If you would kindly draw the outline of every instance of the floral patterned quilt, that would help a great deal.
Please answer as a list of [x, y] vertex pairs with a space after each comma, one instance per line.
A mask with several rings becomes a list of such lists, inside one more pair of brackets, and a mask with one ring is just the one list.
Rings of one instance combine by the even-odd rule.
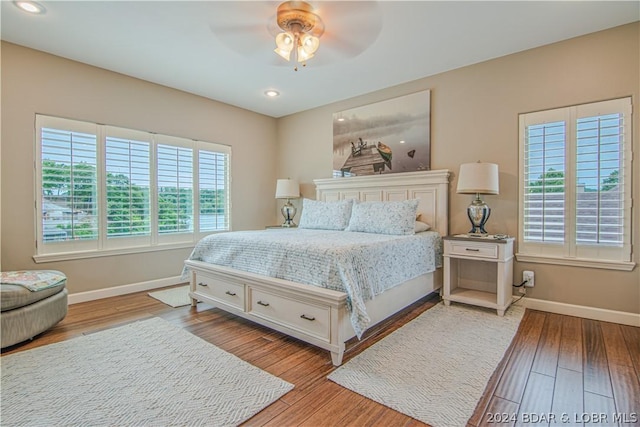
[[0, 273], [0, 284], [18, 285], [24, 287], [30, 291], [35, 292], [45, 289], [57, 286], [62, 282], [66, 280], [66, 276], [61, 272], [54, 270], [27, 270], [25, 271], [10, 271]]
[[194, 249], [189, 259], [225, 266], [244, 271], [345, 292], [351, 315], [351, 322], [359, 338], [369, 325], [370, 319], [366, 312], [365, 302], [386, 290], [423, 274], [431, 272], [442, 265], [442, 239], [438, 233], [431, 231], [404, 236], [341, 231], [301, 229], [272, 229], [256, 231], [241, 231], [209, 235], [201, 240]]

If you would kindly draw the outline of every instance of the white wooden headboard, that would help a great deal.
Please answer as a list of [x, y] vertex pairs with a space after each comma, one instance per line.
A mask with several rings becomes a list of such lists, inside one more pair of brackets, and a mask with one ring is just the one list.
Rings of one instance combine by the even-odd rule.
[[421, 220], [431, 225], [432, 229], [437, 231], [443, 236], [448, 235], [448, 197], [449, 171], [445, 170], [425, 171], [349, 177], [321, 179], [313, 180], [316, 187], [316, 200], [333, 201], [348, 199], [356, 199], [362, 201], [400, 201], [410, 199], [419, 199], [418, 213], [422, 214]]

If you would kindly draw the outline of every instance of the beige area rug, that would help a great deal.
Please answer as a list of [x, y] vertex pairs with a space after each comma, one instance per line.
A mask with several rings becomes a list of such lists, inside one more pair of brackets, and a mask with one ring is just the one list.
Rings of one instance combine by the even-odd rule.
[[159, 291], [149, 292], [148, 295], [172, 307], [179, 307], [189, 305], [191, 304], [191, 299], [189, 296], [189, 285], [185, 285], [187, 286], [182, 286]]
[[490, 378], [503, 356], [514, 336], [524, 313], [524, 307], [513, 305], [502, 318], [496, 315], [496, 311], [458, 304], [447, 307], [440, 303], [352, 359], [329, 375], [329, 379], [355, 392], [412, 417], [437, 427], [457, 427], [466, 425]]
[[2, 425], [21, 426], [184, 426], [188, 425], [225, 426], [237, 425], [248, 419], [292, 389], [292, 385], [159, 318], [153, 318], [120, 327], [6, 356], [0, 359], [2, 371], [1, 382], [2, 396], [1, 403]]

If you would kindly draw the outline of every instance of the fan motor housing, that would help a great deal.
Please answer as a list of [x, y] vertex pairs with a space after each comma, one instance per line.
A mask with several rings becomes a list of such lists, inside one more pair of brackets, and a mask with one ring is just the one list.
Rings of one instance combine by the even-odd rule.
[[314, 13], [313, 7], [309, 4], [303, 1], [288, 1], [280, 4], [277, 9], [277, 23], [279, 27], [285, 31], [308, 33], [317, 37], [323, 33], [324, 29], [323, 23], [320, 17]]

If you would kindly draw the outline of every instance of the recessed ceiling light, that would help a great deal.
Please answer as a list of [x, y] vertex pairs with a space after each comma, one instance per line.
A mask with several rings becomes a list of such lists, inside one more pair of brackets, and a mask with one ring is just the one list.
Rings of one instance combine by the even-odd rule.
[[343, 117], [341, 117], [337, 119], [340, 123], [341, 122], [345, 121], [345, 118]]
[[44, 7], [38, 3], [31, 1], [14, 1], [14, 4], [20, 9], [29, 13], [36, 14], [44, 14], [46, 9]]
[[406, 141], [402, 140], [398, 142], [400, 142], [400, 144], [404, 144], [405, 142]]
[[274, 90], [268, 90], [264, 92], [267, 97], [276, 97], [280, 95], [280, 93], [278, 91]]

